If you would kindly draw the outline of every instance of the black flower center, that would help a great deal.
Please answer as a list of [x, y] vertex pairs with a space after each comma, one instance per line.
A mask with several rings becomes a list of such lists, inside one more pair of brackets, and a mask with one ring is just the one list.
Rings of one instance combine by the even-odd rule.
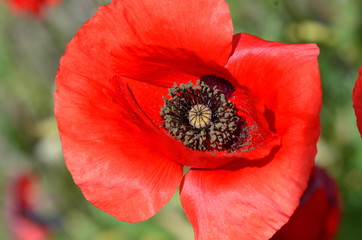
[[165, 103], [160, 113], [163, 119], [163, 125], [172, 136], [181, 141], [188, 147], [192, 149], [206, 151], [211, 151], [215, 150], [232, 152], [241, 147], [245, 138], [245, 122], [237, 115], [237, 111], [233, 103], [226, 99], [225, 95], [220, 91], [216, 85], [211, 88], [205, 82], [198, 80], [195, 86], [192, 82], [178, 86], [175, 84], [169, 91], [170, 99], [164, 98]]

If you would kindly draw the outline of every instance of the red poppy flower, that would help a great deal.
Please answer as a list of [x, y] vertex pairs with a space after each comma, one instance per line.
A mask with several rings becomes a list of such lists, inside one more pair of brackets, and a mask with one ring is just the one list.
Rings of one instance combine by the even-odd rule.
[[27, 173], [21, 173], [9, 182], [9, 189], [6, 196], [6, 213], [9, 230], [12, 236], [12, 239], [21, 240], [45, 240], [50, 238], [50, 232], [48, 227], [37, 214], [36, 207], [39, 203], [39, 187], [37, 179], [33, 174]]
[[[292, 45], [268, 41], [246, 34], [234, 34], [228, 7], [224, 0], [170, 1], [145, 0], [139, 1], [117, 0], [100, 9], [79, 31], [67, 47], [67, 51], [62, 58], [56, 79], [55, 112], [62, 142], [66, 165], [86, 198], [99, 208], [123, 221], [136, 222], [148, 219], [167, 203], [181, 183], [180, 195], [183, 208], [194, 228], [196, 239], [268, 239], [285, 223], [298, 205], [300, 197], [306, 187], [313, 164], [319, 132], [319, 114], [321, 102], [321, 93], [317, 57], [319, 50], [314, 44]], [[183, 175], [183, 166], [189, 167], [189, 171]]]
[[288, 240], [292, 239], [295, 240], [332, 240], [338, 229], [340, 217], [340, 204], [338, 191], [335, 183], [331, 177], [323, 170], [319, 168], [315, 168], [311, 177], [307, 188], [301, 199], [299, 206], [290, 219], [287, 224], [282, 227], [270, 240]]
[[357, 118], [357, 125], [362, 138], [362, 66], [359, 70], [359, 76], [355, 84], [353, 91], [352, 100], [353, 98], [353, 107], [355, 111], [355, 114]]
[[36, 16], [40, 16], [43, 9], [44, 8], [51, 5], [55, 4], [59, 2], [59, 0], [4, 0], [7, 1], [13, 11], [17, 13], [20, 12], [27, 12], [32, 14]]

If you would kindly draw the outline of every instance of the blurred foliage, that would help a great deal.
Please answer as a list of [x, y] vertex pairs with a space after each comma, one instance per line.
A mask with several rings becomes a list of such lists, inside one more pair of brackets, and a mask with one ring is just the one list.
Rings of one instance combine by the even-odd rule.
[[[43, 19], [36, 19], [29, 15], [12, 15], [2, 2], [0, 2], [0, 153], [2, 158], [0, 165], [1, 178], [4, 179], [23, 169], [33, 169], [41, 178], [44, 190], [48, 197], [44, 203], [43, 214], [58, 218], [60, 222], [54, 228], [54, 239], [96, 240], [127, 239], [153, 240], [193, 239], [192, 229], [182, 210], [177, 196], [159, 213], [148, 221], [134, 224], [120, 222], [87, 202], [73, 182], [63, 162], [59, 139], [53, 113], [53, 102], [54, 80], [61, 54], [65, 51], [65, 47], [80, 26], [95, 13], [98, 7], [110, 2], [106, 0], [64, 0], [60, 5], [47, 11]], [[265, 1], [243, 0], [229, 0], [230, 7], [236, 32], [247, 32], [268, 40], [295, 43], [316, 42], [320, 48], [320, 67], [323, 85], [322, 134], [318, 147], [317, 164], [327, 168], [336, 179], [341, 191], [341, 196], [343, 203], [343, 217], [338, 239], [349, 240], [362, 239], [362, 230], [360, 226], [362, 219], [362, 143], [356, 127], [351, 98], [352, 89], [357, 76], [357, 70], [362, 64], [362, 2], [358, 0], [277, 0]], [[0, 219], [0, 239], [8, 239], [5, 219]], [[0, 181], [0, 192], [6, 194], [6, 181]], [[0, 203], [5, 203], [2, 197]]]

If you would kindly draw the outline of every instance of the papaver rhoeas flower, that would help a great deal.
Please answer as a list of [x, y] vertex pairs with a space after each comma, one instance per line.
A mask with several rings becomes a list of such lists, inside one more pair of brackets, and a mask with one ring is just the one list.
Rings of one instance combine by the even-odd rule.
[[319, 168], [315, 168], [311, 177], [307, 188], [301, 199], [299, 206], [286, 225], [284, 225], [270, 240], [291, 240], [289, 239], [298, 240], [332, 240], [338, 229], [340, 218], [340, 204], [338, 191], [334, 180], [323, 170]]
[[355, 114], [357, 118], [357, 125], [362, 138], [362, 66], [359, 70], [359, 76], [355, 84], [352, 97], [353, 101], [353, 107], [355, 111]]
[[22, 173], [9, 181], [9, 185], [6, 197], [6, 218], [8, 226], [12, 239], [21, 240], [43, 240], [50, 239], [50, 229], [37, 213], [37, 205], [40, 204], [39, 199], [39, 184], [35, 175], [28, 173]]
[[40, 16], [42, 12], [43, 8], [53, 5], [59, 2], [59, 0], [5, 0], [6, 3], [7, 1], [11, 9], [15, 12], [27, 12], [32, 14], [36, 16]]
[[[301, 196], [306, 187], [316, 151], [316, 142], [319, 136], [319, 114], [321, 102], [321, 93], [317, 60], [318, 48], [313, 44], [291, 45], [263, 40], [248, 34], [233, 34], [233, 28], [227, 3], [221, 0], [171, 1], [144, 0], [140, 1], [117, 0], [100, 9], [79, 31], [69, 44], [60, 64], [56, 80], [55, 109], [66, 164], [75, 182], [81, 189], [86, 199], [104, 211], [123, 221], [136, 222], [148, 219], [167, 203], [180, 184], [180, 198], [187, 216], [194, 228], [196, 239], [266, 239], [271, 237], [288, 219], [298, 205]], [[188, 166], [188, 172], [183, 174], [183, 166]]]

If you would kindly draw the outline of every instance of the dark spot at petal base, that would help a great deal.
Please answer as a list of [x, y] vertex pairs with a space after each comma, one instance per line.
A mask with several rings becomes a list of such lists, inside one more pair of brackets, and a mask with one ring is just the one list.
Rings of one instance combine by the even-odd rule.
[[200, 80], [206, 84], [212, 89], [215, 87], [223, 94], [224, 94], [227, 99], [229, 98], [234, 91], [235, 90], [233, 86], [226, 80], [222, 78], [212, 75], [203, 75]]

